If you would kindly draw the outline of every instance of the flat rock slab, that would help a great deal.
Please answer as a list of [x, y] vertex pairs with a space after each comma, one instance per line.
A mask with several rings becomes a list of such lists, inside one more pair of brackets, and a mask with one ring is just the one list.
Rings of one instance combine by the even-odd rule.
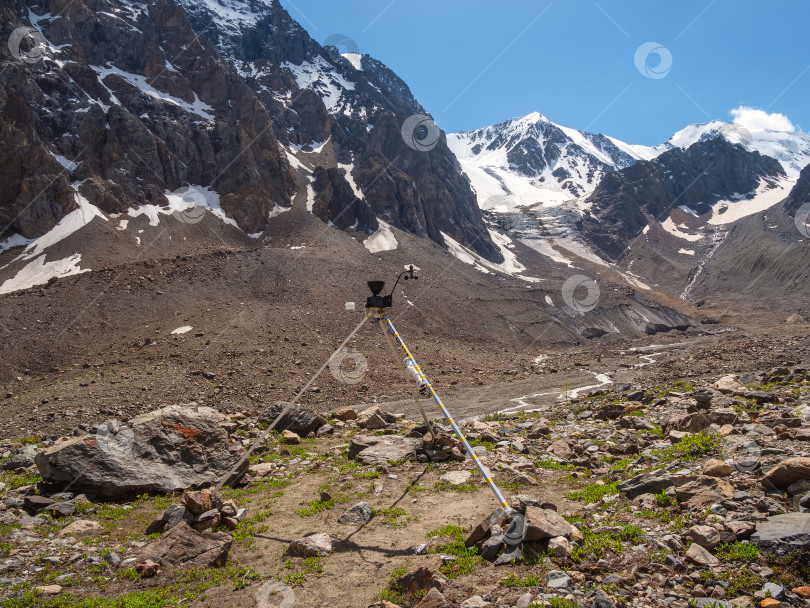
[[205, 534], [195, 531], [184, 522], [180, 522], [156, 541], [145, 547], [136, 559], [139, 562], [151, 560], [163, 566], [189, 565], [203, 567], [224, 566], [234, 539], [222, 532], [214, 534]]
[[[174, 405], [135, 417], [125, 426], [116, 426], [109, 432], [104, 424], [98, 432], [57, 444], [36, 455], [36, 462], [44, 481], [62, 484], [110, 498], [120, 498], [151, 492], [167, 493], [216, 484], [239, 463], [245, 451], [238, 443], [230, 441], [227, 432], [222, 426], [229, 419], [212, 408]], [[249, 464], [246, 459], [235, 476], [241, 478]]]
[[365, 464], [370, 464], [378, 465], [389, 464], [409, 458], [422, 443], [421, 439], [392, 435], [375, 438], [380, 440], [379, 441], [359, 452], [356, 459]]
[[454, 486], [462, 485], [467, 482], [471, 478], [472, 474], [470, 471], [462, 470], [457, 471], [451, 471], [441, 476], [439, 480], [447, 482]]
[[751, 542], [762, 550], [780, 555], [785, 555], [795, 551], [807, 552], [810, 544], [810, 513], [793, 512], [772, 516], [767, 521], [758, 523], [756, 531], [751, 537]]
[[670, 475], [663, 471], [651, 471], [653, 472], [643, 473], [628, 480], [619, 485], [618, 489], [623, 492], [631, 499], [646, 493], [655, 494], [672, 486]]

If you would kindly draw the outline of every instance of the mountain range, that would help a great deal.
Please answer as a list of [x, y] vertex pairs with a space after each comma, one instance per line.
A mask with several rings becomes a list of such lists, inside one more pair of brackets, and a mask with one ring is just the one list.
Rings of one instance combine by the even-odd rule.
[[[6, 186], [0, 193], [0, 293], [14, 292], [86, 272], [189, 247], [271, 247], [281, 238], [292, 241], [303, 225], [342, 231], [374, 257], [396, 249], [407, 235], [425, 239], [483, 274], [532, 283], [578, 271], [646, 292], [660, 303], [729, 296], [715, 266], [734, 242], [732, 236], [742, 220], [771, 218], [758, 229], [749, 226], [747, 251], [768, 242], [770, 226], [787, 225], [808, 195], [801, 187], [810, 159], [810, 136], [801, 132], [750, 131], [740, 124], [718, 121], [688, 126], [658, 146], [632, 145], [608, 136], [563, 127], [536, 113], [470, 132], [444, 134], [395, 72], [370, 56], [320, 45], [274, 0], [171, 0], [43, 3], [37, 0], [14, 0], [1, 8], [4, 37], [25, 34], [17, 48], [1, 49], [0, 178]], [[787, 255], [777, 264], [779, 272], [796, 280], [806, 269], [805, 258]], [[806, 233], [786, 231], [783, 245], [803, 249]], [[736, 272], [749, 276], [758, 261], [734, 258]], [[550, 294], [542, 295], [551, 315], [558, 307]], [[790, 305], [799, 311], [808, 305], [803, 299]]]

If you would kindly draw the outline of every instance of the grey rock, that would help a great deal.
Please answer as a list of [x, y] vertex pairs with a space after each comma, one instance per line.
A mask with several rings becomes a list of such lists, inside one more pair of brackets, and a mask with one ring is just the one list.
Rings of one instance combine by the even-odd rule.
[[303, 406], [286, 402], [280, 401], [262, 411], [259, 417], [259, 422], [263, 424], [272, 424], [287, 406], [291, 406], [289, 410], [279, 421], [274, 428], [277, 431], [288, 430], [299, 435], [301, 438], [307, 436], [310, 432], [314, 432], [326, 422], [315, 412]]
[[546, 575], [546, 583], [548, 587], [555, 589], [569, 588], [573, 580], [564, 572], [557, 570], [551, 570]]
[[373, 510], [371, 506], [364, 502], [361, 502], [356, 504], [338, 518], [338, 523], [347, 524], [361, 524], [369, 522], [373, 516]]
[[329, 424], [324, 424], [323, 426], [319, 427], [316, 433], [316, 437], [321, 437], [326, 435], [330, 435], [334, 433], [334, 428]]
[[461, 608], [484, 608], [491, 605], [490, 602], [486, 601], [479, 595], [475, 595], [461, 602]]
[[19, 452], [3, 462], [0, 466], [1, 469], [9, 471], [21, 468], [29, 468], [35, 464], [34, 455], [28, 452]]
[[428, 548], [426, 544], [421, 544], [416, 547], [415, 552], [416, 555], [427, 555], [428, 553]]
[[398, 435], [389, 435], [387, 436], [375, 437], [375, 441], [369, 446], [364, 448], [357, 455], [357, 460], [365, 464], [391, 464], [398, 461], [406, 459], [412, 456], [417, 448], [421, 445], [421, 439], [405, 437]]
[[332, 547], [331, 540], [328, 534], [321, 533], [312, 535], [293, 541], [289, 546], [287, 550], [287, 554], [293, 557], [302, 557], [306, 558], [311, 557], [329, 555], [332, 551]]
[[482, 545], [480, 551], [480, 556], [484, 559], [491, 562], [495, 561], [504, 546], [503, 534], [491, 535]]
[[115, 553], [110, 551], [103, 555], [103, 560], [113, 566], [120, 565], [121, 561], [120, 557]]
[[669, 474], [661, 470], [656, 470], [638, 475], [624, 482], [618, 486], [620, 491], [624, 492], [631, 499], [642, 494], [650, 493], [655, 494], [672, 486], [673, 485]]
[[172, 529], [175, 526], [182, 521], [184, 521], [188, 524], [192, 523], [194, 516], [183, 504], [172, 504], [163, 513], [162, 518], [166, 523], [166, 530]]
[[783, 556], [794, 551], [806, 552], [810, 541], [810, 513], [802, 513], [792, 512], [773, 516], [764, 522], [758, 523], [756, 532], [751, 536], [751, 541], [761, 550], [773, 553], [779, 556]]
[[592, 608], [615, 608], [614, 602], [601, 590], [599, 590], [596, 595]]
[[[148, 492], [173, 492], [193, 487], [215, 484], [233, 469], [239, 462], [244, 452], [238, 445], [230, 443], [227, 432], [219, 425], [228, 419], [212, 408], [174, 405], [135, 417], [116, 433], [88, 435], [72, 439], [46, 449], [37, 455], [36, 463], [44, 480], [59, 484], [66, 484], [107, 497], [116, 498]], [[234, 477], [241, 477], [250, 465], [246, 459]]]
[[42, 512], [49, 513], [56, 517], [66, 517], [75, 513], [76, 509], [76, 505], [70, 501], [61, 501], [63, 502], [58, 502], [45, 507]]
[[505, 551], [495, 560], [494, 565], [497, 566], [510, 564], [514, 561], [520, 561], [523, 557], [523, 550], [522, 545], [519, 544], [515, 545], [507, 545]]
[[785, 591], [783, 587], [777, 584], [770, 582], [768, 582], [763, 585], [762, 590], [764, 593], [768, 594], [771, 598], [779, 600], [783, 599], [785, 595]]

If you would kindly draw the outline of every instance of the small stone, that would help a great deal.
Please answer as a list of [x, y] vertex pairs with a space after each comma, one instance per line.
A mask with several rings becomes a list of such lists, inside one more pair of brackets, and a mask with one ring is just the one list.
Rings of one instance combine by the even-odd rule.
[[328, 534], [320, 533], [294, 540], [287, 549], [287, 554], [293, 557], [302, 557], [306, 558], [311, 557], [329, 555], [332, 551], [332, 546], [330, 538]]
[[34, 591], [46, 596], [51, 596], [58, 595], [63, 590], [62, 586], [58, 585], [43, 585], [43, 586], [34, 587]]
[[685, 553], [686, 560], [701, 566], [716, 566], [720, 564], [720, 560], [707, 551], [707, 550], [696, 543], [693, 543]]
[[321, 437], [326, 435], [330, 435], [334, 433], [334, 428], [329, 424], [325, 424], [319, 428], [316, 433], [316, 437]]
[[516, 608], [528, 608], [534, 599], [531, 593], [526, 593], [519, 597], [516, 602], [515, 605]]
[[353, 420], [358, 417], [358, 412], [354, 409], [349, 408], [345, 408], [336, 412], [335, 416], [340, 420], [344, 421]]
[[198, 516], [191, 525], [196, 531], [202, 531], [215, 528], [221, 522], [221, 515], [216, 509], [212, 509]]
[[223, 517], [232, 517], [236, 515], [238, 508], [234, 501], [229, 499], [223, 502], [220, 512]]
[[165, 530], [171, 529], [183, 520], [190, 525], [194, 518], [193, 513], [183, 505], [177, 504], [172, 504], [163, 513], [162, 518], [166, 523]]
[[197, 492], [187, 492], [183, 498], [183, 502], [186, 508], [193, 514], [201, 514], [211, 509], [212, 505], [212, 494], [210, 490], [205, 489]]
[[57, 538], [62, 538], [66, 536], [82, 536], [102, 530], [102, 526], [96, 522], [88, 520], [81, 520], [81, 519], [73, 522], [55, 534]]
[[427, 555], [428, 553], [428, 548], [426, 544], [419, 544], [415, 549], [415, 554], [418, 555]]
[[802, 586], [791, 589], [793, 593], [801, 597], [806, 599], [810, 599], [810, 586]]
[[120, 564], [121, 560], [119, 556], [115, 552], [110, 551], [103, 555], [103, 560], [113, 566]]
[[155, 562], [148, 559], [144, 561], [139, 563], [135, 567], [136, 571], [144, 578], [150, 578], [156, 576], [160, 571], [160, 565]]
[[441, 476], [439, 480], [447, 482], [454, 486], [461, 485], [469, 481], [469, 480], [472, 475], [471, 471], [463, 470], [458, 471], [451, 471]]
[[772, 598], [766, 598], [759, 603], [762, 608], [781, 608], [782, 604], [780, 601]]
[[733, 473], [733, 469], [727, 462], [717, 459], [709, 459], [704, 463], [702, 471], [703, 475], [706, 475], [714, 477], [727, 477]]
[[35, 515], [49, 506], [55, 504], [55, 500], [43, 496], [33, 495], [24, 497], [23, 508], [31, 515]]
[[480, 595], [474, 595], [461, 603], [461, 608], [484, 608], [491, 605], [488, 601], [484, 600]]
[[282, 434], [282, 442], [295, 445], [300, 444], [301, 439], [299, 435], [289, 430], [285, 430]]
[[771, 597], [777, 599], [784, 599], [784, 588], [779, 585], [774, 583], [768, 582], [763, 585], [762, 591]]
[[366, 502], [360, 502], [351, 507], [351, 508], [338, 518], [338, 523], [347, 524], [364, 524], [371, 520], [373, 516], [373, 509]]
[[546, 582], [547, 586], [553, 589], [561, 589], [570, 587], [572, 580], [566, 573], [558, 570], [551, 570], [546, 575]]
[[436, 587], [431, 587], [425, 596], [415, 608], [450, 608], [450, 604], [446, 600], [441, 592]]
[[553, 556], [560, 559], [569, 557], [572, 555], [574, 548], [570, 542], [563, 536], [558, 536], [556, 537], [552, 537], [549, 541], [548, 550]]
[[697, 525], [689, 528], [684, 535], [687, 539], [697, 544], [706, 549], [711, 550], [718, 546], [721, 542], [721, 538], [718, 530], [710, 526], [701, 525]]

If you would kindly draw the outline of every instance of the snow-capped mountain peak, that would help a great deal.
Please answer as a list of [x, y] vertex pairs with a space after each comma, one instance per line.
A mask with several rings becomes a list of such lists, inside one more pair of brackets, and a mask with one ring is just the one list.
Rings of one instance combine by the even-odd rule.
[[789, 179], [796, 180], [802, 169], [810, 163], [810, 135], [799, 131], [780, 131], [761, 129], [750, 129], [738, 123], [732, 123], [717, 120], [704, 123], [692, 124], [677, 132], [666, 142], [653, 148], [660, 153], [673, 148], [687, 148], [697, 142], [723, 137], [732, 143], [743, 145], [748, 151], [756, 151], [780, 161]]
[[478, 194], [479, 204], [485, 209], [492, 207], [486, 201], [494, 197], [509, 199], [508, 209], [523, 206], [529, 207], [541, 204], [557, 204], [583, 197], [592, 191], [604, 173], [630, 166], [635, 162], [655, 155], [650, 148], [629, 145], [601, 134], [594, 134], [560, 126], [538, 112], [473, 131], [448, 134], [448, 144], [456, 155]]

